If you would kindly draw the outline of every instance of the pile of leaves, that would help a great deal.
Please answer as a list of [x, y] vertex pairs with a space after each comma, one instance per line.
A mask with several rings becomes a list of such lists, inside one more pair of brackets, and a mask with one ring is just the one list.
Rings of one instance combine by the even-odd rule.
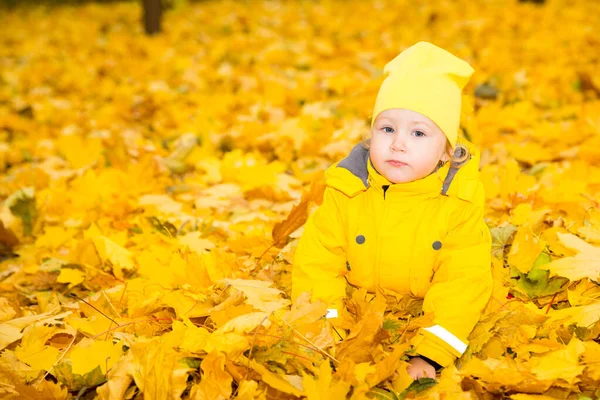
[[[19, 8], [0, 14], [0, 308], [0, 393], [4, 398], [103, 399], [282, 399], [443, 398], [580, 399], [597, 398], [600, 379], [600, 108], [599, 41], [600, 3], [581, 0], [549, 0], [545, 2], [403, 1], [215, 1], [179, 3], [165, 15], [163, 34], [149, 38], [142, 33], [138, 3], [51, 8]], [[290, 264], [307, 215], [319, 204], [323, 188], [323, 169], [346, 154], [368, 129], [369, 116], [386, 62], [417, 40], [430, 40], [468, 61], [477, 70], [466, 91], [462, 134], [482, 148], [482, 171], [487, 197], [486, 221], [493, 235], [494, 293], [471, 337], [467, 353], [436, 379], [412, 383], [405, 371], [411, 334], [425, 324], [419, 299], [388, 293], [370, 294], [360, 289], [351, 294], [343, 317], [350, 334], [342, 342], [324, 317], [326, 305], [302, 297], [290, 304]]]

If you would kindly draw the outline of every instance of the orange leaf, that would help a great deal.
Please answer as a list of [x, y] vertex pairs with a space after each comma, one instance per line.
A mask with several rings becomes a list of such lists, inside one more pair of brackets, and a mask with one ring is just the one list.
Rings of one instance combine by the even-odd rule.
[[308, 207], [310, 202], [314, 202], [319, 205], [322, 202], [325, 185], [322, 179], [320, 179], [312, 183], [310, 190], [303, 194], [300, 203], [293, 207], [290, 213], [286, 219], [278, 223], [273, 227], [272, 234], [275, 246], [279, 247], [283, 247], [288, 237], [305, 223], [308, 217]]

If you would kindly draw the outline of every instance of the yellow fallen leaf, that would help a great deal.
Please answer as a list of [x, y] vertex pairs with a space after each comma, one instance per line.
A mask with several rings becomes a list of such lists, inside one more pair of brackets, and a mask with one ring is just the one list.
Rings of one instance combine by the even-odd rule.
[[15, 355], [9, 350], [5, 350], [0, 355], [0, 397], [5, 398], [16, 398], [26, 400], [48, 399], [57, 400], [66, 400], [70, 398], [67, 388], [59, 383], [55, 383], [51, 381], [45, 380], [38, 382], [35, 386], [26, 384], [25, 381], [28, 381], [39, 375], [39, 371], [33, 372], [31, 368], [19, 361]]
[[569, 304], [573, 306], [589, 305], [596, 302], [600, 299], [600, 286], [586, 279], [584, 279], [574, 285], [572, 285], [568, 288], [567, 292]]
[[113, 267], [113, 271], [116, 277], [120, 279], [125, 279], [125, 272], [129, 272], [135, 269], [134, 257], [132, 253], [124, 248], [115, 243], [106, 237], [102, 236], [97, 236], [92, 239], [100, 258], [104, 262], [110, 262]]
[[58, 328], [44, 325], [40, 323], [30, 325], [26, 328], [20, 345], [16, 347], [14, 354], [22, 361], [30, 366], [34, 373], [31, 378], [35, 377], [40, 370], [48, 371], [59, 357], [60, 351], [56, 348], [46, 345], [46, 343], [58, 330]]
[[258, 389], [258, 382], [254, 381], [243, 380], [239, 386], [237, 397], [237, 399], [242, 400], [266, 400], [266, 391], [262, 391]]
[[173, 331], [181, 333], [182, 337], [178, 347], [183, 350], [193, 353], [209, 353], [213, 351], [219, 351], [224, 353], [233, 358], [244, 352], [248, 348], [249, 342], [246, 337], [234, 332], [223, 333], [215, 331], [211, 333], [202, 327], [197, 327], [189, 322], [184, 324], [178, 321], [173, 324]]
[[85, 375], [100, 365], [103, 375], [123, 356], [122, 343], [113, 343], [110, 341], [95, 340], [84, 338], [78, 344], [73, 347], [69, 353], [69, 358], [72, 363], [72, 374]]
[[271, 312], [276, 311], [290, 304], [289, 300], [281, 298], [283, 292], [277, 289], [271, 287], [272, 283], [256, 280], [234, 279], [225, 279], [222, 281], [245, 294], [247, 303], [259, 310], [267, 312]]
[[250, 153], [244, 154], [241, 150], [237, 149], [226, 154], [223, 158], [220, 171], [224, 182], [240, 183], [244, 191], [260, 188], [273, 186], [277, 181], [277, 175], [285, 171], [285, 165], [279, 161], [268, 163], [260, 153]]
[[545, 324], [551, 324], [556, 321], [565, 320], [583, 327], [587, 327], [598, 321], [598, 317], [600, 314], [600, 302], [596, 302], [589, 305], [574, 307], [569, 307], [558, 310], [552, 310], [547, 314], [551, 317]]
[[133, 358], [132, 352], [128, 352], [111, 368], [108, 374], [108, 378], [106, 383], [96, 388], [96, 392], [100, 400], [120, 400], [124, 398], [125, 393], [132, 381]]
[[589, 253], [594, 254], [600, 257], [600, 248], [587, 243], [583, 240], [572, 234], [566, 233], [568, 234], [557, 232], [557, 235], [561, 241], [566, 247], [579, 253]]
[[329, 361], [325, 361], [320, 364], [318, 376], [313, 378], [309, 375], [305, 375], [302, 380], [304, 388], [305, 394], [308, 400], [318, 400], [341, 399], [345, 398], [350, 388], [350, 384], [341, 379], [333, 380], [331, 367], [330, 366]]
[[161, 194], [155, 194], [151, 195], [144, 195], [138, 199], [138, 204], [143, 207], [148, 209], [152, 212], [156, 212], [162, 215], [178, 215], [182, 213], [183, 204], [180, 203], [172, 199], [170, 196]]
[[187, 376], [191, 368], [180, 361], [185, 356], [175, 350], [182, 340], [183, 330], [175, 330], [159, 337], [149, 338], [140, 338], [133, 344], [129, 350], [132, 354], [132, 374], [136, 385], [144, 395], [144, 398], [159, 399], [171, 399], [180, 398], [186, 387]]
[[286, 393], [299, 397], [303, 395], [303, 393], [295, 387], [288, 382], [277, 375], [269, 371], [267, 368], [253, 360], [248, 360], [245, 356], [241, 356], [237, 359], [240, 365], [247, 365], [260, 375], [263, 382], [275, 389], [280, 391]]
[[579, 363], [579, 357], [585, 352], [585, 345], [578, 339], [574, 336], [567, 346], [562, 349], [553, 351], [538, 357], [533, 357], [531, 361], [532, 365], [531, 372], [536, 375], [539, 379], [546, 380], [554, 380], [561, 379], [567, 381], [571, 386], [575, 383], [585, 368], [586, 367]]
[[193, 387], [190, 394], [190, 399], [197, 400], [226, 400], [230, 398], [232, 393], [232, 378], [225, 370], [225, 366], [226, 356], [220, 352], [212, 351], [204, 358], [201, 364], [202, 374], [202, 379], [199, 384]]
[[564, 277], [572, 281], [576, 281], [584, 278], [588, 278], [594, 281], [600, 282], [600, 248], [591, 245], [571, 234], [566, 234], [556, 233], [565, 246], [578, 252], [575, 256], [555, 260], [544, 266], [544, 269], [548, 269], [552, 274]]
[[355, 365], [354, 372], [356, 379], [360, 382], [362, 382], [366, 380], [366, 376], [376, 371], [376, 366], [371, 364], [370, 362], [362, 362], [364, 363], [359, 363]]
[[206, 296], [202, 294], [196, 294], [186, 290], [174, 290], [162, 296], [162, 303], [173, 308], [178, 316], [182, 318], [192, 318], [206, 316], [211, 308], [206, 306], [205, 307]]
[[61, 268], [59, 276], [57, 278], [57, 282], [64, 283], [68, 283], [70, 288], [76, 286], [84, 281], [86, 276], [85, 273], [79, 270], [71, 268]]
[[60, 323], [60, 320], [70, 314], [70, 312], [63, 313], [55, 315], [49, 312], [40, 314], [27, 316], [11, 320], [0, 324], [0, 350], [3, 349], [10, 344], [20, 339], [24, 334], [23, 329], [32, 324], [39, 321], [42, 323], [46, 321], [49, 323]]
[[4, 322], [12, 319], [16, 316], [18, 307], [15, 303], [15, 305], [11, 305], [8, 299], [4, 298], [5, 297], [0, 297], [0, 322]]
[[541, 221], [547, 213], [548, 214], [551, 210], [549, 209], [544, 209], [533, 211], [533, 206], [529, 203], [521, 203], [511, 211], [511, 222], [513, 225], [520, 226], [526, 224], [531, 224], [531, 226], [537, 226]]
[[220, 332], [225, 333], [233, 331], [239, 333], [247, 333], [251, 331], [260, 326], [267, 328], [272, 324], [269, 318], [270, 313], [264, 312], [252, 312], [247, 314], [241, 315], [230, 320], [222, 326], [216, 331]]
[[207, 239], [200, 238], [199, 232], [191, 232], [184, 235], [176, 237], [181, 244], [190, 248], [190, 250], [194, 251], [199, 254], [203, 254], [208, 250], [212, 249], [215, 247], [214, 243]]
[[61, 226], [46, 226], [44, 229], [44, 234], [39, 236], [36, 240], [36, 246], [42, 247], [46, 247], [50, 249], [55, 249], [66, 244], [72, 240], [75, 231], [71, 229], [66, 229]]
[[524, 274], [530, 271], [535, 261], [543, 250], [545, 245], [541, 240], [537, 238], [529, 225], [524, 225], [519, 228], [514, 239], [508, 258], [508, 263], [516, 268]]
[[600, 360], [600, 344], [592, 340], [592, 341], [589, 340], [584, 342], [585, 350], [582, 356], [582, 362], [586, 367], [585, 373], [592, 379], [596, 381], [600, 381], [600, 363], [597, 361]]
[[78, 135], [62, 135], [57, 141], [57, 149], [74, 168], [80, 168], [100, 160], [101, 159], [104, 148], [100, 139], [98, 138], [83, 138]]
[[175, 148], [171, 154], [163, 159], [162, 160], [163, 164], [173, 172], [178, 173], [184, 172], [186, 168], [185, 160], [190, 154], [194, 148], [198, 143], [198, 139], [194, 133], [185, 133], [179, 137], [175, 145]]
[[409, 349], [410, 345], [409, 342], [394, 346], [394, 350], [383, 359], [378, 361], [375, 365], [375, 370], [367, 374], [365, 380], [370, 387], [374, 387], [387, 379], [397, 372], [401, 374], [406, 371], [407, 363], [401, 359]]

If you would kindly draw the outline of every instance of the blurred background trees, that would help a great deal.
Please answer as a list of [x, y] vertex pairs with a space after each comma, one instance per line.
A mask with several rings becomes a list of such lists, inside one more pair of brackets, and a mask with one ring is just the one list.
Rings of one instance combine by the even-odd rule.
[[79, 5], [87, 3], [102, 3], [139, 2], [141, 10], [141, 22], [145, 32], [150, 36], [161, 32], [161, 21], [163, 12], [173, 8], [179, 3], [184, 2], [194, 2], [185, 0], [0, 0], [0, 8], [12, 9], [16, 7], [25, 7], [35, 5], [46, 5], [49, 7], [60, 6]]

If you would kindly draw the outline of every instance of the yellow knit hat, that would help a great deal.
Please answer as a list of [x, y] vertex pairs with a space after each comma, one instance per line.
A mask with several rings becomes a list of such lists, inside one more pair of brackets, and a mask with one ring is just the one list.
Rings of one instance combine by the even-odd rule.
[[402, 52], [385, 66], [384, 71], [385, 78], [379, 90], [375, 103], [371, 126], [379, 113], [388, 109], [397, 108], [408, 109], [422, 114], [433, 120], [444, 133], [454, 148], [456, 144], [460, 120], [462, 90], [469, 80], [474, 70], [468, 63], [446, 51], [428, 42], [419, 42]]

